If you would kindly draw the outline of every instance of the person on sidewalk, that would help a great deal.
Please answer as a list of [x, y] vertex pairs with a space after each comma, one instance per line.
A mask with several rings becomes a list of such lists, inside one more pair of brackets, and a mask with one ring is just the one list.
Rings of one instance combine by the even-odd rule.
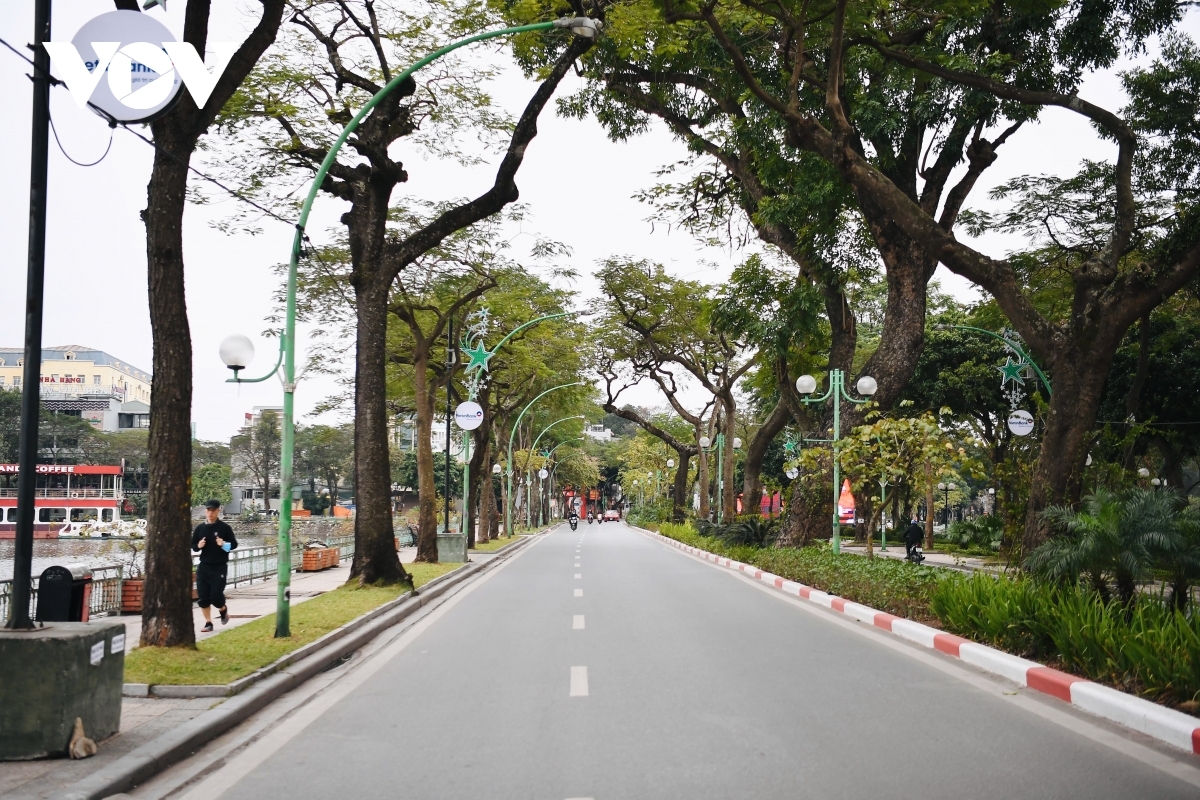
[[201, 632], [212, 632], [211, 606], [217, 606], [222, 624], [228, 624], [229, 616], [224, 593], [229, 552], [238, 546], [232, 527], [219, 518], [221, 503], [213, 498], [205, 503], [206, 521], [195, 528], [192, 540], [192, 550], [200, 553], [199, 563], [196, 574], [196, 583], [199, 605], [206, 621]]
[[921, 543], [924, 537], [924, 530], [916, 518], [913, 518], [904, 535], [904, 540], [906, 548], [906, 556], [911, 555], [912, 549]]

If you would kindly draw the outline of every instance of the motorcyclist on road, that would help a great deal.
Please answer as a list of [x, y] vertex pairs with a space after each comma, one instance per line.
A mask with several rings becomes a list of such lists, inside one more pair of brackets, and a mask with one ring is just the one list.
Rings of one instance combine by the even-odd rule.
[[924, 530], [917, 519], [913, 518], [904, 535], [904, 539], [906, 550], [906, 556], [910, 556], [914, 547], [920, 545], [924, 537]]

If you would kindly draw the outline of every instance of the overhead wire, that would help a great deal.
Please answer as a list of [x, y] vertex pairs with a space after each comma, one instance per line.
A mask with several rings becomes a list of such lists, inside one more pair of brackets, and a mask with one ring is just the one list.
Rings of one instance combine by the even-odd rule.
[[[89, 102], [88, 106], [104, 118], [111, 129], [119, 127], [141, 140], [202, 179], [213, 184], [234, 198], [251, 206], [266, 216], [300, 230], [302, 241], [309, 245], [309, 253], [302, 247], [301, 256], [308, 257], [310, 252], [320, 258], [315, 247], [305, 231], [297, 224], [272, 211], [179, 158], [153, 140], [134, 130], [126, 123], [117, 119], [103, 109]], [[93, 166], [103, 160], [111, 149], [112, 135], [104, 154], [95, 162], [84, 164], [73, 159], [63, 148], [51, 117], [50, 123], [60, 150], [67, 159], [73, 163], [83, 167]], [[0, 37], [0, 43], [35, 69], [38, 69], [36, 63], [20, 50]], [[48, 83], [54, 87], [66, 85], [51, 74], [47, 74]]]

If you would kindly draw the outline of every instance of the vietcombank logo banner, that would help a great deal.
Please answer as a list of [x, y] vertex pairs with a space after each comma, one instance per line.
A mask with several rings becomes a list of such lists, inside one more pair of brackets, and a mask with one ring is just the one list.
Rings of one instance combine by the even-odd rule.
[[66, 86], [81, 109], [89, 103], [121, 122], [141, 122], [150, 120], [169, 109], [185, 84], [197, 106], [205, 104], [236, 49], [234, 43], [209, 43], [209, 63], [203, 60], [191, 44], [177, 42], [167, 28], [149, 15], [134, 11], [113, 11], [94, 18], [82, 26], [71, 42], [44, 42], [45, 47], [51, 58], [53, 70]]

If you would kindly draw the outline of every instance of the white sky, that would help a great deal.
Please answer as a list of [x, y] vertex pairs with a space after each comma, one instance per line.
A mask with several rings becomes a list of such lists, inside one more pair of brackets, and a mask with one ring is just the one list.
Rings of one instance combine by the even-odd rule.
[[[78, 344], [100, 349], [148, 371], [153, 366], [146, 289], [145, 230], [140, 218], [152, 159], [152, 148], [125, 131], [116, 130], [108, 156], [99, 165], [85, 169], [71, 164], [51, 140], [44, 346]], [[524, 229], [566, 243], [574, 251], [569, 263], [583, 276], [575, 288], [585, 295], [595, 290], [591, 275], [598, 260], [613, 255], [631, 255], [663, 262], [673, 274], [717, 282], [747, 254], [700, 247], [688, 236], [646, 223], [650, 209], [631, 196], [655, 182], [654, 170], [685, 157], [684, 149], [660, 128], [627, 144], [612, 144], [597, 122], [562, 119], [547, 110], [517, 180], [530, 214]], [[253, 405], [278, 405], [281, 391], [277, 381], [239, 387], [223, 383], [228, 374], [217, 355], [218, 343], [229, 333], [243, 332], [255, 340], [259, 355], [250, 371], [269, 369], [276, 344], [261, 337], [278, 281], [271, 268], [286, 259], [291, 245], [291, 228], [265, 220], [262, 236], [225, 235], [210, 225], [230, 213], [228, 202], [188, 208], [185, 218], [187, 296], [194, 352], [194, 419], [200, 439], [228, 439]], [[27, 64], [0, 48], [0, 103], [9, 124], [0, 127], [0, 151], [6, 154], [5, 192], [0, 195], [0, 287], [0, 345], [22, 347], [27, 233], [30, 90]], [[1108, 158], [1110, 149], [1078, 115], [1050, 108], [1037, 126], [1026, 126], [1001, 149], [1001, 156], [972, 195], [973, 206], [983, 205], [988, 188], [1021, 173], [1071, 174], [1082, 158]], [[437, 200], [476, 195], [492, 184], [494, 166], [463, 167], [405, 159], [410, 178], [402, 193]], [[103, 153], [111, 134], [100, 117], [77, 108], [64, 90], [51, 92], [51, 111], [63, 146], [78, 162], [91, 162]], [[109, 0], [55, 0], [52, 38], [67, 41], [86, 20], [113, 7]], [[249, 27], [241, 3], [215, 2], [210, 41], [240, 41]], [[20, 48], [31, 40], [33, 4], [8, 2], [0, 19], [0, 38]], [[533, 87], [513, 67], [492, 88], [498, 103], [515, 116], [526, 101]], [[1116, 77], [1110, 73], [1090, 78], [1081, 95], [1114, 110], [1122, 104]], [[301, 417], [338, 388], [332, 379], [321, 377], [301, 383], [296, 406]], [[308, 229], [315, 234], [336, 224], [341, 202], [321, 197]], [[175, 0], [168, 13], [149, 11], [180, 37], [184, 3]], [[943, 288], [965, 299], [974, 291], [963, 279], [938, 269]], [[657, 395], [649, 390], [629, 394], [628, 401], [657, 406]], [[988, 253], [1000, 257], [1011, 243], [998, 239], [983, 242]], [[576, 91], [579, 79], [572, 74], [562, 84], [559, 96]], [[1192, 12], [1186, 25], [1194, 37], [1200, 30], [1200, 13]], [[505, 57], [502, 50], [490, 49], [478, 57]], [[523, 252], [517, 237], [513, 255]]]

